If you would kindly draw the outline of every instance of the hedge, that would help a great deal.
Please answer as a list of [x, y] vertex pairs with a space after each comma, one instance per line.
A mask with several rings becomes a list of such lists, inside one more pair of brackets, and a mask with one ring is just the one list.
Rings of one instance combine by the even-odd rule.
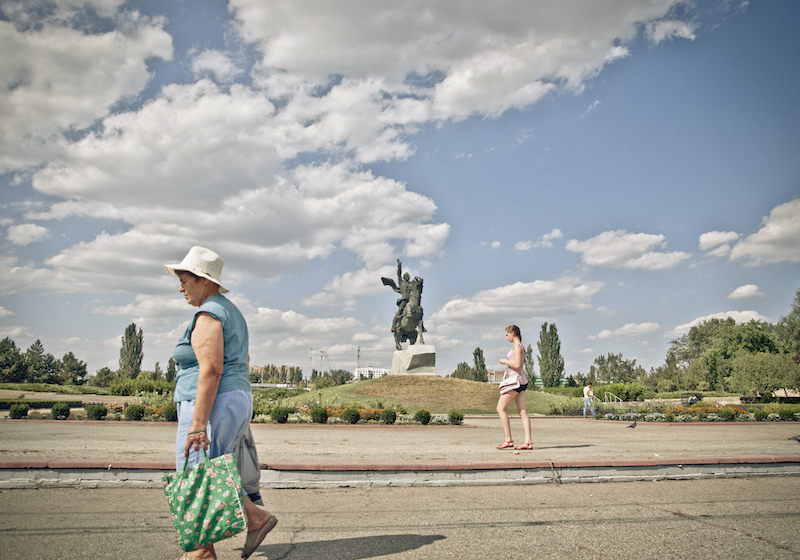
[[81, 401], [46, 400], [9, 399], [0, 399], [0, 410], [9, 410], [13, 404], [27, 404], [30, 409], [50, 409], [57, 403], [64, 402], [71, 408], [83, 408], [85, 404]]

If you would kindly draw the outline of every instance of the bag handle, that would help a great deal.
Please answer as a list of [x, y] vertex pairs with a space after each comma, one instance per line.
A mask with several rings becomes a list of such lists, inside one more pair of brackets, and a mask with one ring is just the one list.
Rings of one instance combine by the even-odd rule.
[[[181, 478], [185, 478], [188, 474], [189, 470], [189, 462], [187, 457], [184, 463], [184, 467], [182, 473]], [[210, 460], [208, 456], [207, 451], [203, 448], [204, 457], [204, 461], [206, 468], [210, 468], [211, 466]]]

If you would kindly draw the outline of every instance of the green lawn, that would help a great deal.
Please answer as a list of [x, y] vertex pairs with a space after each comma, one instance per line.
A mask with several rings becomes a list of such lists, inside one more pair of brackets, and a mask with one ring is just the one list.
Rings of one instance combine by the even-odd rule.
[[[410, 415], [422, 408], [434, 414], [446, 414], [453, 408], [459, 409], [466, 414], [495, 414], [499, 392], [497, 386], [473, 381], [435, 376], [387, 376], [377, 379], [365, 380], [350, 384], [310, 392], [283, 400], [291, 406], [316, 405], [319, 401], [323, 406], [341, 408], [357, 403], [367, 409], [403, 407]], [[565, 406], [572, 408], [582, 407], [582, 399], [546, 394], [534, 391], [526, 391], [528, 413], [548, 414]], [[516, 408], [512, 404], [509, 413]]]

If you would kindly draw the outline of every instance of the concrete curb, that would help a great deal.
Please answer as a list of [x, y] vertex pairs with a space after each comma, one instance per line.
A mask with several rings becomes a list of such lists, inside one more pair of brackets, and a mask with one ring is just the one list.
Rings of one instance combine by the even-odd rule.
[[[696, 457], [655, 459], [646, 458], [559, 460], [518, 460], [485, 462], [347, 463], [329, 463], [307, 464], [285, 463], [262, 464], [261, 488], [312, 488], [410, 486], [469, 486], [484, 485], [631, 481], [640, 480], [676, 480], [706, 478], [800, 475], [800, 455], [750, 455], [746, 456]], [[0, 489], [54, 488], [160, 488], [162, 475], [175, 471], [173, 462], [52, 460], [48, 461], [0, 461]]]

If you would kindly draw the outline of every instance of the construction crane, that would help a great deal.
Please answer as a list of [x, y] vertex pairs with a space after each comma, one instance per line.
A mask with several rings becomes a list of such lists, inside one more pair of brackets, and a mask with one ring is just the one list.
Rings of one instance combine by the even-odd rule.
[[314, 353], [319, 353], [320, 361], [320, 369], [322, 369], [323, 358], [328, 367], [329, 372], [335, 369], [329, 357], [326, 349], [318, 350], [312, 348], [310, 356], [310, 366], [313, 370], [313, 365], [311, 362], [313, 361]]

